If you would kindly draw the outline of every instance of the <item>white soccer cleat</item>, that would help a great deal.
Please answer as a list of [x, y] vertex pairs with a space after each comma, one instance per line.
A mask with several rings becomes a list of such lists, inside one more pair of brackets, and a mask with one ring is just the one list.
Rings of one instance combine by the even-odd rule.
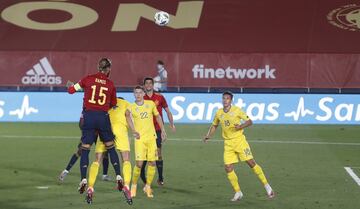
[[267, 184], [263, 187], [265, 187], [267, 195], [269, 199], [273, 199], [275, 197], [275, 193], [269, 184]]
[[66, 170], [63, 170], [59, 176], [59, 181], [62, 182], [63, 182], [65, 178], [69, 172], [69, 171], [65, 169]]
[[102, 175], [102, 180], [105, 181], [112, 181], [112, 180], [111, 176], [107, 175]]
[[230, 200], [233, 202], [238, 201], [243, 198], [243, 193], [240, 191], [235, 193], [233, 198]]
[[117, 189], [120, 191], [122, 191], [124, 186], [123, 180], [121, 176], [119, 175], [116, 176]]
[[80, 194], [83, 194], [87, 186], [87, 179], [84, 178], [84, 180], [83, 178], [79, 184], [78, 190]]

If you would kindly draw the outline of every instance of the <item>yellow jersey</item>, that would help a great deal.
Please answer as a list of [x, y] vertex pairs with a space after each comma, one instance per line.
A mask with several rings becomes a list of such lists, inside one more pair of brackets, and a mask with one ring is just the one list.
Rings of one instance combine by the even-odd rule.
[[133, 120], [135, 129], [140, 135], [140, 139], [149, 139], [154, 140], [152, 139], [156, 138], [156, 134], [154, 125], [153, 121], [153, 117], [159, 115], [159, 113], [154, 102], [150, 100], [144, 100], [144, 102], [142, 105], [138, 105], [135, 103], [131, 103], [128, 109], [131, 113]]
[[115, 108], [112, 108], [108, 111], [111, 123], [112, 124], [119, 124], [119, 123], [127, 127], [128, 125], [126, 120], [125, 113], [128, 108], [130, 105], [131, 104], [127, 101], [126, 100], [117, 98], [117, 104]]
[[235, 124], [241, 124], [241, 120], [245, 121], [249, 120], [249, 118], [246, 113], [239, 108], [240, 107], [234, 106], [232, 105], [229, 111], [225, 113], [223, 108], [222, 108], [217, 111], [214, 119], [212, 124], [216, 126], [220, 123], [222, 130], [222, 136], [224, 140], [227, 140], [237, 138], [241, 138], [245, 135], [243, 135], [243, 130], [236, 130], [235, 128]]

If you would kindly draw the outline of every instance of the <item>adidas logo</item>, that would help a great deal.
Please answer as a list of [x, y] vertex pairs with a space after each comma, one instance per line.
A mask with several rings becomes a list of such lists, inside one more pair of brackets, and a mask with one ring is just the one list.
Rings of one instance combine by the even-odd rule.
[[62, 79], [60, 76], [56, 76], [55, 72], [46, 57], [45, 57], [41, 59], [40, 58], [40, 62], [34, 65], [32, 70], [31, 69], [26, 72], [26, 76], [22, 77], [22, 83], [25, 84], [53, 84], [58, 85], [62, 83]]

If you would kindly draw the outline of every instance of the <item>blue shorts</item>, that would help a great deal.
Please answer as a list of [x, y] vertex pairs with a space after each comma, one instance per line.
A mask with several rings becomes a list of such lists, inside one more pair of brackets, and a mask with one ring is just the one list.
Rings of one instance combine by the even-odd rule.
[[161, 148], [162, 146], [161, 131], [156, 131], [157, 138], [156, 139], [157, 148]]
[[98, 134], [102, 142], [114, 141], [115, 137], [112, 131], [111, 126], [110, 119], [108, 113], [103, 111], [84, 111], [83, 114], [84, 117], [84, 121], [82, 129], [82, 143], [84, 144], [88, 144], [92, 145], [96, 140], [98, 136]]

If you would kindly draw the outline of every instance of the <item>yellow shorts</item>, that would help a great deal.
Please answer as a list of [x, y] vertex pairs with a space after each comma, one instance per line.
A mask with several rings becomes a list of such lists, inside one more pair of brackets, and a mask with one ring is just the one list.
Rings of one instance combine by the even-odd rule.
[[[130, 151], [130, 144], [128, 135], [128, 131], [126, 127], [124, 125], [120, 124], [113, 124], [112, 126], [113, 132], [115, 136], [115, 148], [121, 152], [128, 151]], [[95, 151], [97, 153], [101, 153], [106, 152], [106, 148], [104, 144], [101, 140], [98, 139], [96, 144]]]
[[154, 138], [150, 138], [152, 139], [144, 139], [136, 140], [135, 138], [135, 160], [138, 161], [154, 161], [158, 160], [157, 150], [156, 139]]
[[244, 135], [244, 137], [233, 139], [228, 140], [224, 140], [224, 162], [226, 165], [236, 163], [240, 161], [246, 161], [254, 158], [253, 157], [253, 156], [249, 145]]

